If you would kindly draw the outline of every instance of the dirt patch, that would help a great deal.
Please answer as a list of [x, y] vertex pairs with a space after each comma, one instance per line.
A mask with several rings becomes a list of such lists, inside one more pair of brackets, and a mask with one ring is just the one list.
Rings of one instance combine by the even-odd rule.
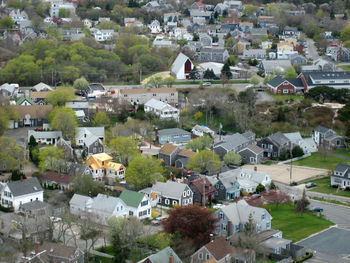
[[167, 72], [160, 72], [152, 75], [148, 77], [143, 80], [142, 80], [141, 84], [143, 84], [143, 85], [147, 83], [150, 79], [150, 78], [158, 76], [163, 78], [164, 79], [171, 76], [169, 71], [165, 71]]
[[263, 172], [269, 174], [271, 179], [281, 183], [288, 184], [292, 181], [293, 182], [300, 182], [305, 180], [323, 175], [327, 175], [329, 170], [296, 166], [292, 166], [292, 178], [290, 181], [290, 165], [246, 165], [242, 168], [250, 169], [252, 170], [255, 166], [259, 172]]

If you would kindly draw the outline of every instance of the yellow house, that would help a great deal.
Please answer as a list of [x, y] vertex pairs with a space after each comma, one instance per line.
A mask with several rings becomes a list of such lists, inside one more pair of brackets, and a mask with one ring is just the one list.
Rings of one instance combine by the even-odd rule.
[[105, 153], [98, 153], [100, 154], [96, 154], [88, 156], [86, 160], [85, 165], [89, 167], [92, 171], [93, 178], [98, 181], [102, 181], [104, 177], [115, 180], [116, 178], [121, 179], [125, 178], [124, 177], [125, 172], [125, 168], [122, 164], [111, 161], [114, 159], [111, 156]]
[[282, 41], [284, 42], [277, 43], [277, 52], [289, 52], [294, 50], [294, 46], [293, 42], [289, 41]]

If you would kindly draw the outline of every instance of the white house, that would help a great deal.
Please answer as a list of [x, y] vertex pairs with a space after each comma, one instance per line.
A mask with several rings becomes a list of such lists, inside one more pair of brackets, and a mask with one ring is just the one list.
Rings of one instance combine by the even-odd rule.
[[162, 30], [160, 24], [161, 23], [157, 20], [153, 20], [148, 26], [148, 27], [151, 31], [152, 34], [159, 34]]
[[191, 60], [187, 56], [182, 53], [179, 53], [179, 54], [173, 63], [170, 71], [173, 76], [177, 78], [175, 79], [189, 79], [189, 74], [192, 70], [194, 67], [194, 66]]
[[18, 24], [24, 21], [29, 19], [29, 18], [26, 12], [24, 11], [19, 10], [21, 9], [14, 9], [16, 10], [12, 10], [9, 15], [16, 24]]
[[144, 106], [144, 111], [147, 112], [152, 112], [156, 115], [161, 119], [173, 119], [177, 121], [179, 121], [179, 116], [180, 114], [178, 109], [172, 106], [167, 103], [154, 99], [150, 99]]
[[93, 34], [96, 41], [101, 42], [108, 41], [106, 40], [111, 40], [113, 36], [114, 32], [114, 30], [95, 30]]
[[17, 211], [20, 205], [35, 201], [36, 200], [43, 202], [43, 190], [37, 178], [33, 177], [28, 179], [22, 179], [18, 181], [11, 181], [2, 189], [1, 194], [1, 205], [5, 207], [13, 207], [15, 212]]
[[41, 131], [29, 130], [28, 133], [27, 140], [29, 144], [30, 138], [32, 135], [35, 139], [37, 143], [46, 144], [56, 145], [59, 139], [62, 138], [62, 132], [60, 131]]
[[88, 28], [91, 28], [92, 26], [93, 25], [91, 20], [86, 18], [86, 19], [83, 20], [84, 26]]
[[68, 11], [69, 13], [74, 14], [75, 14], [75, 8], [74, 4], [70, 3], [57, 2], [53, 2], [52, 4], [51, 2], [50, 12], [50, 16], [53, 17], [59, 17], [59, 11], [60, 9], [64, 9]]
[[206, 135], [210, 135], [212, 137], [214, 136], [215, 132], [206, 126], [202, 125], [195, 125], [192, 129], [192, 133], [197, 136], [201, 136], [199, 137]]
[[87, 196], [76, 194], [75, 193], [69, 203], [70, 207], [70, 213], [76, 216], [82, 217], [91, 212], [91, 207], [93, 200], [92, 198]]
[[135, 216], [141, 220], [147, 218], [151, 218], [151, 204], [150, 200], [148, 196], [142, 193], [129, 190], [125, 189], [126, 190], [123, 190], [119, 198], [124, 201], [127, 207], [128, 213], [128, 215], [133, 216]]

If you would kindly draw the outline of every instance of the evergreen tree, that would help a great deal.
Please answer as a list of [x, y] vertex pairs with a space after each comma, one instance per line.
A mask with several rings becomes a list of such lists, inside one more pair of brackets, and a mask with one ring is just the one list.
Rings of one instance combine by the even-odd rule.
[[200, 79], [199, 78], [199, 74], [196, 68], [194, 67], [189, 74], [189, 78], [192, 80]]
[[231, 72], [229, 63], [225, 62], [225, 63], [221, 71], [221, 74], [224, 75], [229, 79], [233, 78], [232, 77], [232, 72]]

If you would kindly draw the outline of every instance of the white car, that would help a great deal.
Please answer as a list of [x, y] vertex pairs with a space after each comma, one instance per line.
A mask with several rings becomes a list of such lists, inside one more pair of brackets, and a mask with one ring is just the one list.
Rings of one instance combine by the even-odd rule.
[[50, 217], [50, 220], [54, 223], [62, 221], [62, 218], [56, 217]]

